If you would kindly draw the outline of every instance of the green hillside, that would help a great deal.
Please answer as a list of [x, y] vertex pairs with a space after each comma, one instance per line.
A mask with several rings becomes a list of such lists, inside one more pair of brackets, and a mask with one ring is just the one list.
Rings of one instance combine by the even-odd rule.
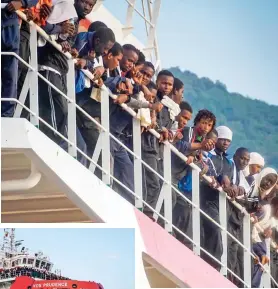
[[248, 147], [251, 151], [256, 151], [260, 153], [264, 156], [268, 166], [278, 169], [278, 106], [270, 105], [262, 101], [252, 99], [245, 97], [238, 93], [232, 93], [228, 92], [225, 85], [219, 81], [214, 82], [207, 78], [200, 78], [195, 74], [189, 71], [182, 71], [176, 67], [170, 69], [174, 75], [183, 81], [185, 86], [184, 99], [188, 101], [192, 106], [194, 110], [194, 114], [199, 110], [205, 108], [212, 111], [217, 116], [217, 125], [226, 125], [230, 127], [234, 133], [234, 137], [231, 148], [229, 152], [233, 153], [238, 146]]

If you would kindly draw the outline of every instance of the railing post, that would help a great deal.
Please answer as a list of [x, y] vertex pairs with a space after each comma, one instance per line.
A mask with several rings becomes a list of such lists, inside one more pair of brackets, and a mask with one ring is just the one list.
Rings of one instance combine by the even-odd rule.
[[[227, 230], [227, 204], [226, 193], [222, 191], [223, 192], [219, 192], [219, 213], [220, 225], [226, 230]], [[221, 262], [225, 265], [221, 267], [221, 272], [223, 276], [227, 277], [227, 248], [228, 244], [227, 239], [227, 231], [222, 231], [221, 233], [222, 239], [223, 249], [223, 253], [221, 257]]]
[[150, 1], [148, 4], [150, 19], [153, 26], [150, 25], [149, 30], [148, 38], [146, 47], [150, 49], [150, 48], [154, 48], [155, 54], [157, 59], [159, 59], [157, 44], [156, 38], [156, 34], [155, 30], [158, 19], [159, 13], [160, 12], [161, 0], [155, 0], [151, 7]]
[[129, 35], [132, 32], [133, 28], [132, 22], [133, 18], [134, 8], [136, 0], [130, 0], [129, 2], [128, 0], [128, 5], [126, 17], [126, 23], [123, 29], [125, 37]]
[[249, 252], [251, 251], [251, 226], [250, 217], [249, 215], [245, 215], [243, 219], [243, 243], [247, 250], [244, 249], [244, 280], [248, 285], [248, 287], [251, 287], [251, 278], [252, 274], [251, 267], [251, 257]]
[[[271, 280], [270, 276], [271, 272], [271, 266], [269, 264], [271, 264], [271, 259], [269, 263], [264, 266], [265, 268], [270, 274], [269, 275], [266, 271], [263, 273], [261, 285], [260, 287], [265, 288], [271, 288]], [[271, 242], [269, 238], [265, 240], [267, 249], [267, 255], [270, 260], [271, 257], [270, 250]]]
[[102, 173], [102, 180], [105, 184], [110, 186], [111, 182], [110, 175], [111, 164], [110, 163], [111, 159], [110, 148], [110, 141], [109, 130], [110, 126], [109, 119], [109, 94], [107, 90], [101, 90], [101, 124], [105, 129], [107, 131], [101, 131], [100, 135], [102, 142], [102, 167], [104, 170]]
[[77, 152], [76, 148], [77, 144], [76, 139], [76, 109], [75, 105], [74, 105], [76, 101], [75, 98], [75, 71], [73, 59], [69, 59], [68, 62], [69, 69], [67, 75], [67, 97], [73, 101], [71, 102], [68, 101], [68, 140], [74, 144], [74, 146], [70, 145], [68, 145], [68, 153], [75, 158], [77, 158]]
[[30, 64], [34, 70], [28, 72], [29, 76], [30, 90], [30, 110], [35, 113], [35, 116], [31, 114], [30, 115], [30, 121], [34, 126], [39, 127], [39, 121], [37, 117], [39, 116], [39, 110], [38, 89], [38, 74], [37, 76], [38, 69], [37, 48], [37, 32], [35, 26], [30, 25]]
[[165, 183], [164, 181], [162, 190], [165, 192], [164, 205], [164, 214], [165, 218], [170, 222], [165, 222], [165, 229], [170, 233], [172, 233], [172, 193], [171, 182], [172, 184], [171, 177], [171, 153], [170, 144], [165, 142], [164, 147], [163, 168]]
[[200, 255], [200, 213], [199, 209], [200, 205], [199, 188], [199, 173], [196, 169], [192, 169], [192, 201], [197, 207], [192, 206], [192, 228], [193, 236], [192, 234], [193, 241], [198, 245], [193, 245], [193, 250], [196, 255]]
[[134, 190], [135, 194], [139, 197], [139, 199], [135, 198], [135, 207], [142, 211], [143, 209], [143, 204], [142, 200], [143, 196], [142, 189], [142, 165], [140, 159], [141, 161], [141, 129], [140, 120], [135, 118], [133, 118], [133, 151], [139, 158], [139, 159], [135, 157], [134, 160]]

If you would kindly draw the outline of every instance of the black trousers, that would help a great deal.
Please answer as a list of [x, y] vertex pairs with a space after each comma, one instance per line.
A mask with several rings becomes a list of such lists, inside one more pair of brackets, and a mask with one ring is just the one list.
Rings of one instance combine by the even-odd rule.
[[[244, 278], [244, 251], [242, 247], [234, 240], [228, 236], [227, 240], [228, 244], [228, 258], [227, 262], [228, 268], [234, 272], [238, 276], [242, 279]], [[243, 243], [243, 216], [241, 222], [242, 223], [235, 223], [228, 220], [227, 228], [229, 233], [230, 233], [242, 243]], [[239, 220], [238, 216], [240, 213], [232, 204], [227, 202], [228, 214], [230, 216], [235, 216], [237, 220]], [[228, 274], [228, 278], [239, 288], [244, 288], [244, 284], [237, 278], [231, 274]]]
[[[274, 250], [271, 250], [271, 261], [270, 265], [271, 269], [271, 274], [276, 282], [278, 282], [278, 253], [274, 252]], [[277, 288], [277, 287], [272, 280], [271, 284], [271, 288]]]
[[[77, 109], [77, 125], [82, 136], [86, 144], [87, 148], [87, 154], [90, 158], [93, 156], [96, 145], [99, 137], [100, 131], [98, 126], [86, 116], [81, 112]], [[95, 107], [97, 104], [90, 99], [85, 103], [85, 104], [81, 106], [90, 116], [95, 117]], [[100, 169], [96, 168], [95, 171], [95, 175], [97, 175], [101, 180], [102, 176], [102, 173]], [[91, 162], [88, 159], [86, 165], [88, 169], [89, 167]], [[97, 164], [101, 165], [101, 153]]]
[[[39, 89], [39, 113], [41, 118], [42, 118], [60, 133], [64, 136], [67, 136], [66, 130], [68, 111], [67, 100], [55, 90], [50, 87], [45, 81], [39, 78], [39, 83], [38, 81]], [[66, 75], [60, 75], [54, 72], [46, 70], [40, 72], [46, 79], [54, 85], [60, 90], [67, 95]], [[59, 136], [46, 126], [40, 122], [40, 129], [50, 138], [58, 144], [60, 144], [62, 139]]]
[[[192, 207], [189, 203], [182, 199], [178, 197], [177, 201], [173, 209], [173, 225], [174, 225], [179, 229], [186, 235], [192, 239], [193, 235], [192, 224]], [[175, 235], [177, 239], [185, 245], [192, 250], [193, 248], [193, 244], [185, 237], [181, 234], [179, 232], [175, 231]]]
[[[146, 201], [148, 205], [155, 209], [158, 199], [160, 191], [160, 178], [146, 167], [142, 164], [143, 180], [143, 197], [144, 201]], [[158, 157], [156, 154], [147, 152], [146, 151], [142, 151], [142, 159], [153, 169], [157, 172], [158, 172]], [[154, 213], [151, 209], [146, 206], [144, 206], [144, 213], [148, 215], [152, 215]]]
[[[221, 257], [223, 253], [223, 245], [222, 240], [221, 229], [218, 227], [203, 215], [201, 213], [201, 229], [203, 233], [201, 236], [201, 243], [202, 247], [218, 260], [221, 261]], [[203, 209], [212, 219], [218, 223], [220, 223], [219, 214], [219, 202], [207, 201], [203, 203]], [[201, 256], [203, 259], [217, 270], [220, 271], [221, 267], [222, 266], [205, 253], [201, 251]]]
[[[16, 98], [17, 96], [18, 63], [18, 59], [11, 55], [1, 55], [1, 98]], [[19, 53], [19, 27], [15, 21], [14, 25], [6, 26], [1, 26], [1, 51], [6, 52], [13, 52], [17, 54]], [[3, 101], [1, 104], [1, 117], [12, 117], [14, 113], [15, 106], [15, 102]], [[5, 20], [2, 19], [2, 25], [5, 25]]]
[[[22, 26], [20, 32], [20, 41], [19, 52], [19, 56], [28, 63], [29, 63], [30, 51], [30, 32], [23, 25], [29, 25], [22, 22]], [[17, 94], [18, 98], [19, 98], [25, 79], [28, 72], [28, 67], [20, 61], [19, 60], [18, 69], [18, 87]]]

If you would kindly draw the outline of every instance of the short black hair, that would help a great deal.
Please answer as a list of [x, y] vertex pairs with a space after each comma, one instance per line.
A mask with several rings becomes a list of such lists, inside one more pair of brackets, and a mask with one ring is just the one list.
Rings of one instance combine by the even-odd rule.
[[168, 70], [162, 70], [158, 73], [157, 78], [157, 79], [162, 76], [168, 76], [174, 78], [174, 75]]
[[217, 136], [218, 138], [218, 133], [216, 129], [214, 127], [206, 136], [207, 139], [212, 138], [210, 137]]
[[155, 72], [155, 68], [153, 64], [151, 62], [147, 61], [145, 61], [144, 64], [144, 66], [149, 67]]
[[146, 59], [144, 54], [142, 53], [144, 52], [139, 51], [138, 58], [138, 62], [137, 60], [136, 65], [141, 65], [145, 63]]
[[186, 110], [192, 113], [193, 113], [193, 110], [191, 106], [188, 102], [184, 101], [182, 101], [179, 106], [181, 111], [184, 110]]
[[117, 42], [115, 42], [113, 46], [108, 52], [108, 53], [112, 53], [113, 56], [117, 56], [121, 54], [123, 54], [123, 49], [121, 45]]
[[100, 28], [108, 28], [106, 24], [100, 21], [95, 21], [91, 23], [88, 29], [88, 32], [92, 32], [96, 31]]
[[113, 31], [110, 28], [102, 27], [95, 32], [94, 36], [95, 38], [99, 38], [101, 43], [108, 43], [109, 41], [113, 43], [115, 43], [115, 35]]
[[157, 87], [156, 84], [152, 81], [150, 81], [150, 82], [147, 86], [148, 89], [156, 89], [157, 91]]
[[179, 79], [175, 77], [174, 79], [174, 83], [173, 90], [179, 90], [184, 87], [184, 83]]
[[244, 153], [249, 153], [249, 150], [248, 149], [244, 147], [241, 147], [237, 149], [235, 153], [235, 155], [242, 155]]
[[124, 51], [125, 50], [129, 50], [135, 52], [138, 56], [139, 58], [139, 51], [134, 45], [130, 44], [126, 44], [124, 45], [123, 46]]
[[215, 115], [211, 112], [205, 109], [202, 110], [198, 111], [198, 112], [194, 120], [194, 127], [202, 118], [206, 119], [210, 119], [213, 123], [213, 129], [216, 123], [216, 119]]

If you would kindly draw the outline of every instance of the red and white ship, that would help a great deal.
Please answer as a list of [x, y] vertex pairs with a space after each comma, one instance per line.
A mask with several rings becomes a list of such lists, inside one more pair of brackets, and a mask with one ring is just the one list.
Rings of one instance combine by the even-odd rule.
[[72, 280], [61, 275], [61, 270], [57, 269], [53, 271], [53, 264], [50, 260], [50, 258], [40, 251], [35, 253], [31, 253], [28, 248], [23, 246], [23, 240], [15, 240], [15, 228], [10, 229], [4, 229], [3, 243], [1, 244], [0, 257], [0, 289], [31, 289], [36, 288], [53, 289], [57, 288], [62, 289], [73, 289], [71, 288], [80, 289], [78, 288], [87, 289], [103, 289], [103, 286], [98, 283]]

